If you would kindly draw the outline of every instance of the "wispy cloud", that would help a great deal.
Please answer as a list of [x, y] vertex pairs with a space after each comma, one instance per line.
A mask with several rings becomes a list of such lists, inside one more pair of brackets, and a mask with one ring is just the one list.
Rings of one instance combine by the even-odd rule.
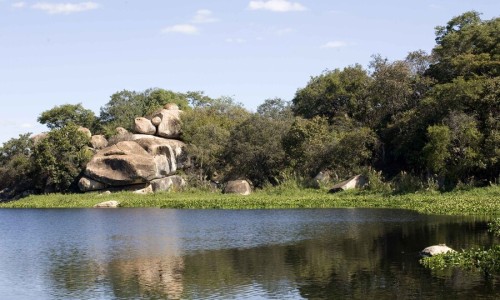
[[214, 17], [212, 11], [205, 9], [201, 9], [197, 11], [191, 22], [194, 23], [211, 23], [216, 22], [219, 20], [218, 19]]
[[320, 47], [322, 48], [331, 48], [329, 49], [345, 47], [348, 45], [346, 42], [342, 41], [330, 41]]
[[14, 2], [16, 3], [12, 3], [11, 6], [12, 7], [17, 9], [21, 9], [26, 7], [26, 3], [24, 2]]
[[266, 10], [276, 12], [283, 12], [300, 11], [304, 11], [308, 9], [301, 4], [297, 2], [292, 2], [285, 0], [269, 0], [267, 1], [250, 1], [248, 7], [251, 10]]
[[186, 23], [173, 25], [162, 29], [162, 33], [178, 33], [182, 34], [191, 35], [197, 34], [200, 32], [199, 27], [193, 24], [211, 23], [219, 21], [218, 19], [214, 17], [212, 11], [205, 9], [197, 10], [194, 16], [190, 21]]
[[164, 28], [161, 33], [177, 33], [191, 35], [199, 33], [199, 29], [195, 26], [190, 24], [179, 24]]
[[20, 127], [25, 129], [27, 128], [31, 128], [34, 126], [30, 123], [24, 123], [20, 125]]
[[56, 3], [40, 2], [32, 5], [30, 8], [43, 11], [49, 14], [69, 14], [87, 11], [97, 9], [99, 6], [99, 4], [92, 2], [70, 3]]

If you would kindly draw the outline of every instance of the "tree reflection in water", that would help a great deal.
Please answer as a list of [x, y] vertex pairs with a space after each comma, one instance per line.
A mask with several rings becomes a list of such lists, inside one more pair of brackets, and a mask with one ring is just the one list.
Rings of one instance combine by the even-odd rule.
[[[299, 298], [314, 299], [349, 298], [406, 299], [433, 298], [465, 299], [479, 297], [494, 299], [500, 290], [497, 279], [486, 280], [479, 274], [472, 274], [455, 270], [439, 273], [432, 273], [418, 264], [418, 253], [424, 246], [442, 241], [453, 241], [453, 246], [459, 249], [475, 245], [488, 245], [492, 240], [484, 229], [485, 222], [462, 221], [458, 222], [430, 218], [420, 222], [357, 222], [338, 224], [327, 223], [301, 229], [309, 238], [286, 243], [237, 248], [183, 250], [186, 244], [168, 242], [168, 248], [158, 240], [147, 242], [140, 246], [124, 243], [107, 258], [93, 259], [88, 252], [76, 249], [62, 250], [49, 254], [51, 266], [49, 273], [54, 290], [58, 291], [56, 296], [86, 299], [98, 295], [108, 298], [129, 299], [134, 298], [151, 299], [238, 298]], [[163, 245], [156, 249], [153, 245]]]

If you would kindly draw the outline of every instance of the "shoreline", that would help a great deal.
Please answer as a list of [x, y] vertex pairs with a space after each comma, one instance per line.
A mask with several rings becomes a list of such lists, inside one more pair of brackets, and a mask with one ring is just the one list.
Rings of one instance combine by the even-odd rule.
[[129, 208], [148, 208], [199, 209], [283, 209], [306, 208], [374, 208], [407, 209], [426, 214], [449, 215], [459, 215], [500, 216], [500, 185], [481, 188], [475, 188], [468, 190], [460, 190], [443, 193], [427, 191], [409, 194], [389, 195], [377, 192], [363, 191], [347, 191], [329, 195], [325, 190], [303, 189], [288, 189], [275, 188], [257, 191], [248, 196], [232, 195], [204, 191], [190, 190], [183, 192], [168, 192], [153, 194], [140, 195], [129, 192], [120, 192], [102, 196], [97, 193], [77, 194], [54, 194], [30, 196], [19, 200], [0, 204], [0, 208], [91, 208], [97, 203], [114, 200], [120, 202], [120, 207]]

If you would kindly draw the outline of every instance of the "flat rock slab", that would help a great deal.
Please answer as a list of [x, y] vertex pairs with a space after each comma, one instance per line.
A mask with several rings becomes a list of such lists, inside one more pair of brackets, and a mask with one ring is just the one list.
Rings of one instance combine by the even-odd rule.
[[99, 203], [95, 205], [94, 204], [94, 208], [118, 208], [120, 205], [121, 204], [117, 201], [111, 200], [113, 201], [108, 201]]

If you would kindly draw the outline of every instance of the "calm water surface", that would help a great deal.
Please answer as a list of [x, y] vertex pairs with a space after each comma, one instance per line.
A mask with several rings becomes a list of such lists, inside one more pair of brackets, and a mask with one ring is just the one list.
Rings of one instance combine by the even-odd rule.
[[495, 241], [486, 231], [486, 221], [461, 217], [425, 216], [410, 211], [366, 209], [277, 210], [189, 210], [133, 209], [102, 210], [94, 209], [68, 209], [64, 210], [0, 210], [0, 299], [482, 299], [496, 299], [500, 294], [500, 282], [495, 279], [487, 280], [480, 275], [456, 271], [434, 273], [421, 267], [418, 262], [418, 251], [432, 244], [445, 243], [456, 249], [490, 244]]

